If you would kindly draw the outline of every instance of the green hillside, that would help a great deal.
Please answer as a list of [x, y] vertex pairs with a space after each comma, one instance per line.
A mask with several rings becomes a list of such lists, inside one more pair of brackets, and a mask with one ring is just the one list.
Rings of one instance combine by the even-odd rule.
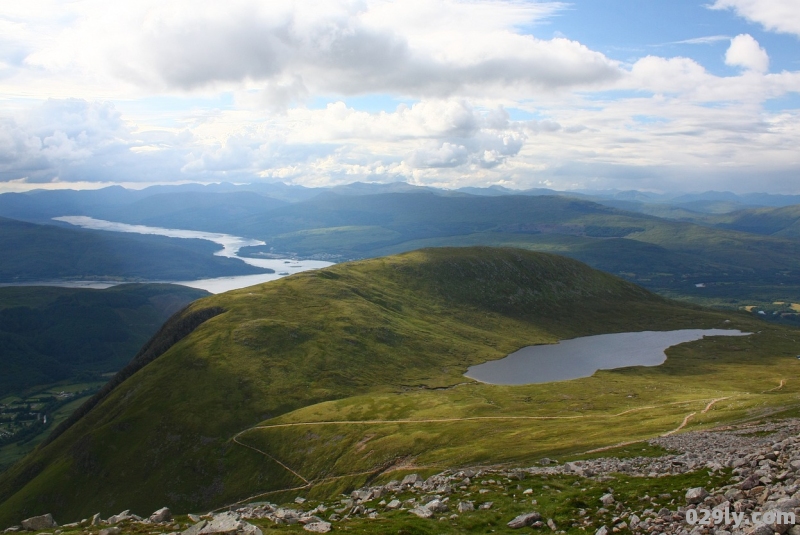
[[20, 282], [59, 279], [93, 279], [104, 278], [116, 280], [189, 280], [208, 277], [254, 274], [265, 272], [235, 259], [212, 256], [221, 247], [207, 240], [195, 240], [57, 227], [53, 225], [40, 225], [0, 217], [0, 278], [0, 282]]
[[[775, 387], [783, 375], [798, 372], [794, 331], [754, 321], [747, 316], [706, 311], [665, 300], [634, 285], [563, 257], [510, 249], [464, 248], [427, 250], [345, 264], [199, 300], [179, 317], [172, 318], [123, 374], [128, 379], [94, 400], [94, 408], [39, 450], [0, 476], [0, 526], [47, 510], [63, 522], [124, 509], [148, 511], [166, 504], [178, 511], [203, 511], [265, 492], [301, 487], [299, 492], [326, 493], [391, 475], [403, 466], [429, 469], [485, 462], [530, 462], [548, 452], [573, 453], [673, 429], [689, 411], [715, 397], [736, 400], [697, 421], [739, 417], [770, 406], [797, 403], [794, 384], [763, 398], [757, 393]], [[686, 328], [720, 327], [762, 331], [745, 339], [712, 338], [676, 347], [665, 366], [599, 372], [590, 378], [541, 385], [498, 387], [471, 382], [462, 376], [468, 366], [500, 357], [527, 345], [592, 334], [637, 330]], [[447, 418], [449, 423], [422, 422], [430, 418]], [[301, 426], [273, 427], [280, 422], [297, 422]]]
[[91, 377], [121, 369], [165, 320], [191, 302], [209, 294], [205, 291], [181, 286], [153, 284], [145, 285], [132, 284], [116, 286], [105, 290], [47, 287], [0, 287], [0, 365], [4, 371], [0, 378], [0, 400], [10, 393], [19, 393], [32, 386]]

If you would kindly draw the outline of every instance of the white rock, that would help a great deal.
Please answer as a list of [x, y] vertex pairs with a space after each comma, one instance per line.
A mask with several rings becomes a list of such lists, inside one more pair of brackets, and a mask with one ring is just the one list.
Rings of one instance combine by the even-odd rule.
[[331, 523], [323, 521], [304, 525], [303, 529], [310, 532], [319, 533], [327, 533], [331, 531], [332, 527]]

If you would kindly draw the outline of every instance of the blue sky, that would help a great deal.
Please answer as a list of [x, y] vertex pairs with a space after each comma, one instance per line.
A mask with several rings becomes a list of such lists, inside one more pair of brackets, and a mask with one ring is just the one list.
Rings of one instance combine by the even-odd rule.
[[444, 187], [503, 185], [510, 188], [603, 189], [609, 188], [666, 191], [730, 190], [800, 193], [800, 5], [797, 0], [608, 0], [559, 2], [512, 0], [317, 0], [266, 2], [260, 0], [107, 2], [99, 0], [30, 0], [0, 7], [0, 191], [121, 184], [138, 188], [152, 183], [280, 181], [308, 185], [328, 185], [356, 181], [403, 182]]

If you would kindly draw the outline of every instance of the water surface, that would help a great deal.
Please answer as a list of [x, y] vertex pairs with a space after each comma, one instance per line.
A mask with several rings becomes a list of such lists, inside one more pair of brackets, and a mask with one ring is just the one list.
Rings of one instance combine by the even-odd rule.
[[[175, 238], [200, 239], [211, 241], [223, 247], [213, 254], [217, 256], [234, 258], [256, 267], [273, 269], [274, 273], [221, 277], [188, 281], [148, 281], [152, 282], [168, 282], [205, 290], [215, 294], [279, 279], [284, 276], [309, 270], [327, 267], [334, 264], [325, 261], [301, 260], [284, 258], [276, 259], [262, 259], [242, 257], [237, 254], [242, 247], [264, 245], [263, 241], [220, 233], [133, 225], [97, 219], [85, 216], [61, 216], [52, 219], [89, 229], [165, 236]], [[53, 282], [43, 281], [24, 285], [34, 285], [105, 288], [116, 284], [104, 281], [63, 281]]]
[[686, 329], [671, 331], [649, 331], [607, 334], [564, 340], [556, 344], [529, 346], [521, 349], [501, 359], [470, 367], [465, 376], [485, 383], [499, 385], [517, 385], [541, 383], [589, 377], [597, 371], [632, 366], [658, 366], [666, 360], [665, 350], [671, 346], [700, 339], [706, 336], [745, 336], [751, 334], [735, 330], [709, 329]]

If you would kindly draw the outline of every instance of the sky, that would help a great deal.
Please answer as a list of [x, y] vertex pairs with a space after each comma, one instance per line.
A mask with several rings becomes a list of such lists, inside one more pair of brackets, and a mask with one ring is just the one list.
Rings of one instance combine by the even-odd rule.
[[800, 0], [576, 0], [571, 2], [508, 0], [228, 0], [224, 2], [200, 0], [3, 0], [0, 4], [0, 192], [45, 188], [87, 188], [119, 183], [128, 187], [190, 182], [279, 182], [309, 186], [398, 181], [445, 188], [499, 185], [510, 188], [594, 189], [800, 193]]

